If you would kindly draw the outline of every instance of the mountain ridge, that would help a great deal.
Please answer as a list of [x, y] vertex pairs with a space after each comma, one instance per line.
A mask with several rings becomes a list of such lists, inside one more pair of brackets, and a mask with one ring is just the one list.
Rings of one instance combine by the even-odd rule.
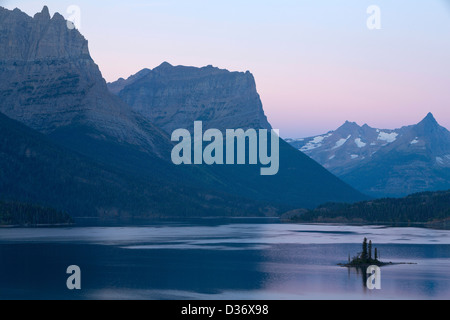
[[331, 131], [324, 135], [302, 139], [286, 139], [291, 145], [307, 154], [320, 163], [329, 170], [357, 189], [370, 195], [378, 197], [391, 196], [404, 196], [415, 192], [444, 190], [450, 188], [450, 132], [439, 124], [431, 112], [417, 124], [403, 127], [398, 129], [380, 129], [372, 128], [367, 125], [361, 127], [355, 123], [347, 122], [335, 131]]
[[[68, 28], [67, 22], [58, 14], [49, 19], [46, 8], [32, 18], [19, 11], [0, 10], [0, 112], [45, 136], [60, 148], [55, 152], [67, 154], [67, 163], [82, 156], [80, 163], [94, 163], [100, 174], [90, 171], [89, 175], [80, 179], [95, 185], [111, 177], [114, 188], [111, 192], [119, 201], [115, 209], [126, 216], [130, 206], [144, 215], [162, 213], [166, 207], [168, 215], [179, 216], [177, 212], [204, 215], [209, 208], [211, 215], [257, 215], [276, 214], [279, 210], [302, 206], [313, 207], [328, 201], [355, 201], [367, 198], [331, 174], [315, 162], [283, 142], [280, 146], [281, 173], [274, 177], [261, 177], [259, 166], [174, 166], [170, 156], [173, 145], [167, 132], [154, 124], [151, 117], [145, 117], [109, 91], [98, 67], [90, 56], [87, 41], [77, 30]], [[189, 113], [183, 112], [184, 101], [188, 101], [192, 107], [197, 107], [210, 125], [234, 128], [243, 126], [250, 127], [270, 126], [265, 116], [253, 76], [249, 73], [233, 73], [210, 66], [200, 69], [192, 67], [173, 67], [167, 62], [149, 72], [145, 71], [131, 86], [155, 80], [159, 86], [153, 88], [162, 109], [170, 105], [176, 118], [172, 125], [186, 127], [193, 123]], [[38, 185], [44, 181], [50, 186], [61, 185], [61, 179], [51, 174], [51, 161], [41, 164], [52, 180], [38, 180], [39, 173], [26, 166], [31, 186], [48, 191]], [[86, 201], [91, 205], [105, 199], [90, 188], [86, 187], [90, 192], [82, 192], [84, 199], [80, 199], [80, 204]], [[17, 180], [16, 193], [8, 192], [9, 198], [21, 197], [21, 188], [27, 188]], [[135, 205], [124, 200], [117, 190], [122, 190]], [[233, 115], [223, 122], [222, 116], [226, 110]], [[41, 194], [41, 200], [45, 201], [51, 194]], [[9, 155], [20, 162], [16, 152]], [[145, 203], [152, 203], [153, 210], [145, 207]], [[15, 187], [11, 177], [7, 185]], [[76, 180], [76, 172], [69, 171]], [[249, 100], [253, 106], [246, 109]], [[126, 185], [136, 186], [127, 190]], [[110, 214], [114, 209], [106, 209]], [[204, 109], [212, 110], [205, 114]], [[54, 166], [58, 165], [56, 156]], [[90, 174], [95, 180], [88, 179]]]
[[99, 139], [111, 137], [121, 142], [141, 147], [161, 157], [168, 157], [169, 149], [160, 149], [161, 145], [155, 140], [168, 140], [167, 136], [158, 128], [149, 123], [137, 123], [135, 114], [119, 99], [110, 93], [98, 67], [90, 56], [87, 41], [77, 29], [68, 29], [66, 20], [57, 12], [51, 19], [47, 6], [32, 18], [19, 10], [10, 11], [0, 7], [0, 112], [45, 134], [52, 134], [61, 129], [78, 126], [91, 128], [100, 134], [90, 138]]
[[[221, 130], [242, 128], [271, 129], [263, 108], [253, 75], [249, 72], [232, 72], [209, 65], [201, 68], [184, 66], [174, 66], [167, 62], [163, 63], [154, 69], [144, 69], [131, 76], [126, 80], [122, 79], [108, 84], [109, 90], [117, 95], [134, 110], [170, 134], [175, 130], [181, 128], [192, 130], [194, 121], [202, 119], [205, 129], [213, 128]], [[195, 91], [195, 97], [191, 93]]]
[[[157, 123], [170, 135], [171, 130], [181, 128], [193, 131], [194, 121], [202, 121], [204, 130], [212, 128], [224, 131], [228, 129], [272, 129], [264, 113], [262, 102], [256, 88], [255, 80], [251, 72], [233, 72], [211, 66], [199, 68], [195, 67], [175, 66], [165, 62], [152, 70], [147, 69], [129, 78], [129, 82], [110, 83], [109, 87], [119, 84], [123, 88], [117, 95], [148, 120]], [[238, 192], [260, 200], [265, 200], [284, 205], [295, 206], [301, 203], [303, 207], [313, 207], [327, 199], [333, 198], [339, 201], [365, 199], [366, 197], [331, 174], [314, 161], [296, 150], [280, 139], [280, 170], [275, 177], [261, 177], [258, 166], [245, 165], [235, 166], [219, 166], [205, 167], [205, 171], [218, 178], [226, 192]]]
[[135, 218], [197, 217], [204, 216], [244, 216], [248, 215], [261, 216], [276, 212], [276, 209], [264, 203], [199, 188], [181, 186], [165, 181], [163, 186], [157, 179], [151, 181], [131, 175], [115, 167], [104, 164], [56, 144], [52, 138], [36, 131], [0, 113], [0, 181], [0, 201], [18, 201], [53, 208], [67, 212], [73, 217], [92, 217], [126, 219]]

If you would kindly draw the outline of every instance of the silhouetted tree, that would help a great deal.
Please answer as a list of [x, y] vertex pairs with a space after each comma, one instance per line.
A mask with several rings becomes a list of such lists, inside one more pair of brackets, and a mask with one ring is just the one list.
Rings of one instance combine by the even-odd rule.
[[372, 260], [372, 242], [371, 240], [369, 241], [368, 250], [369, 260]]
[[363, 250], [361, 256], [362, 261], [365, 262], [368, 260], [368, 242], [367, 238], [364, 238], [363, 245], [362, 244]]

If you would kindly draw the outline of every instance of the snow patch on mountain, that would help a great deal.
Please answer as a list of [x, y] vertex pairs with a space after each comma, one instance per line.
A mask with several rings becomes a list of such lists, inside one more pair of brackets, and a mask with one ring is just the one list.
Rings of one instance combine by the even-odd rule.
[[305, 146], [300, 149], [300, 151], [304, 152], [313, 150], [321, 147], [323, 142], [325, 138], [324, 136], [320, 136], [316, 137], [305, 145]]
[[355, 143], [358, 147], [359, 148], [363, 148], [367, 146], [367, 144], [362, 141], [361, 138], [357, 138], [356, 140], [355, 138]]
[[395, 132], [389, 133], [381, 131], [379, 134], [378, 139], [378, 140], [383, 141], [387, 141], [385, 142], [391, 143], [397, 140], [398, 135], [399, 134]]
[[[322, 147], [323, 145], [324, 140], [332, 136], [333, 134], [334, 133], [330, 133], [328, 134], [323, 136], [319, 136], [315, 137], [299, 150], [303, 152], [306, 152]], [[298, 139], [296, 141], [303, 141], [306, 139]]]
[[335, 147], [334, 146], [332, 150], [342, 147], [351, 137], [351, 135], [350, 135], [345, 139], [341, 139], [337, 141]]

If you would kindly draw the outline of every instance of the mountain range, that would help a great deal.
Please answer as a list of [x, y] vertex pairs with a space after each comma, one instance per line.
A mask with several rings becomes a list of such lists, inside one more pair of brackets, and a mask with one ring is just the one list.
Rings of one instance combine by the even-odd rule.
[[72, 215], [128, 216], [273, 215], [289, 208], [304, 207], [312, 208], [327, 201], [346, 202], [362, 200], [366, 197], [333, 175], [307, 156], [280, 140], [280, 171], [277, 176], [261, 177], [257, 166], [176, 166], [171, 162], [170, 153], [174, 145], [169, 139], [172, 128], [190, 128], [195, 120], [203, 120], [206, 127], [229, 128], [272, 128], [265, 116], [253, 76], [249, 73], [231, 72], [214, 68], [175, 67], [165, 63], [153, 70], [146, 69], [131, 78], [107, 85], [98, 67], [90, 56], [87, 41], [76, 29], [67, 28], [67, 21], [57, 13], [51, 18], [47, 6], [32, 18], [17, 9], [11, 11], [0, 7], [0, 119], [3, 124], [0, 134], [0, 152], [2, 164], [0, 175], [1, 199], [6, 200], [22, 200], [70, 211]]
[[290, 144], [305, 153], [342, 179], [360, 191], [375, 197], [399, 197], [418, 192], [444, 190], [450, 189], [450, 132], [439, 124], [430, 112], [420, 123], [394, 130], [388, 130], [372, 128], [366, 124], [362, 126], [351, 122], [347, 122], [335, 131], [331, 131], [326, 134], [302, 139], [286, 139]]

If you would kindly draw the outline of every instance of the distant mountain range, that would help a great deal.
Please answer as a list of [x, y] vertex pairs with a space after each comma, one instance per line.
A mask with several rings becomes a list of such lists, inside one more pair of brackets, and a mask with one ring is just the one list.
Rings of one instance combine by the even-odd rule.
[[396, 197], [426, 191], [446, 190], [450, 189], [450, 132], [445, 128], [439, 125], [431, 113], [417, 125], [408, 126], [395, 130], [384, 130], [372, 128], [367, 125], [361, 127], [355, 123], [347, 122], [337, 130], [323, 135], [301, 139], [286, 139], [288, 143], [305, 153], [358, 190], [375, 197], [383, 197], [387, 196]]
[[87, 42], [78, 31], [67, 28], [67, 23], [59, 13], [51, 17], [47, 6], [32, 18], [17, 9], [11, 11], [0, 7], [0, 119], [3, 124], [0, 134], [0, 181], [1, 199], [24, 201], [55, 207], [75, 215], [91, 215], [115, 217], [142, 216], [274, 215], [288, 208], [303, 207], [311, 208], [325, 202], [358, 201], [366, 197], [330, 173], [308, 157], [281, 141], [280, 171], [277, 176], [261, 177], [257, 166], [174, 166], [169, 155], [174, 145], [169, 138], [171, 128], [190, 128], [195, 120], [203, 120], [206, 126], [231, 129], [243, 127], [270, 128], [262, 108], [253, 77], [250, 73], [233, 73], [211, 67], [200, 68], [174, 67], [166, 63], [154, 70], [145, 70], [127, 80], [121, 80], [108, 86], [117, 96], [110, 92], [97, 66], [89, 55]]

